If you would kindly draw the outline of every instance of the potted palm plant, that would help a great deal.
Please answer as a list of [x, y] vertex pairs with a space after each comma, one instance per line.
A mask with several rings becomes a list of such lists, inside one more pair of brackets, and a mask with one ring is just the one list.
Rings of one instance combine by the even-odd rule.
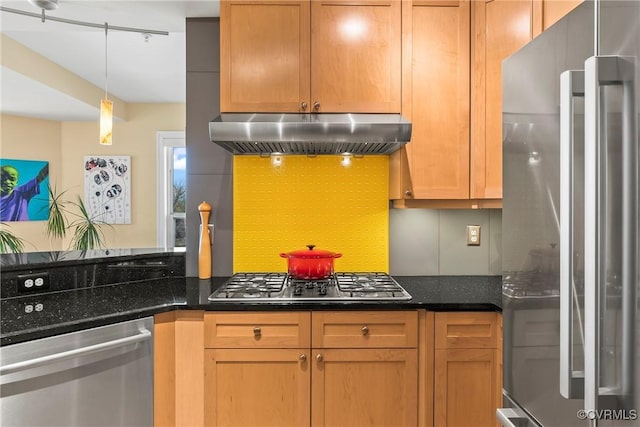
[[[63, 239], [69, 231], [73, 231], [69, 249], [82, 250], [99, 249], [104, 247], [104, 235], [101, 229], [103, 225], [110, 225], [90, 215], [81, 197], [78, 194], [76, 202], [64, 198], [66, 191], [59, 192], [53, 187], [49, 186], [48, 190], [50, 199], [49, 216], [45, 226], [45, 235], [51, 239]], [[1, 222], [0, 235], [0, 253], [20, 253], [24, 251], [24, 240], [8, 230], [9, 225]]]
[[45, 231], [50, 238], [64, 238], [68, 230], [73, 230], [73, 236], [70, 244], [70, 248], [76, 250], [82, 250], [99, 249], [104, 246], [104, 235], [100, 227], [104, 225], [110, 225], [90, 215], [81, 197], [78, 195], [76, 201], [70, 201], [63, 198], [66, 190], [58, 193], [55, 188], [49, 187], [50, 201], [50, 212]]

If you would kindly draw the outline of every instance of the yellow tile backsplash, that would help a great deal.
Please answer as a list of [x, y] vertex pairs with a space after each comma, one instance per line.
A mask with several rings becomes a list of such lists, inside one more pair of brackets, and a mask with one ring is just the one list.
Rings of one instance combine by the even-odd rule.
[[351, 159], [350, 165], [343, 165], [342, 156], [281, 156], [281, 165], [275, 165], [271, 158], [255, 156], [235, 156], [233, 174], [234, 272], [286, 272], [287, 262], [278, 254], [304, 248], [308, 244], [315, 244], [318, 248], [342, 253], [343, 257], [335, 260], [335, 271], [375, 271], [388, 272], [388, 242], [389, 224], [388, 201], [388, 156], [368, 156]]

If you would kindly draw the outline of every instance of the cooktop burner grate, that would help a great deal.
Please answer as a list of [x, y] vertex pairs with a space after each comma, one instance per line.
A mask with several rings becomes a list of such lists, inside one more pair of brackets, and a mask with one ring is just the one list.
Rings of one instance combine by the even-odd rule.
[[296, 279], [284, 273], [237, 273], [209, 296], [209, 301], [263, 302], [294, 301], [332, 301], [343, 300], [347, 301], [368, 300], [409, 300], [413, 297], [386, 273], [372, 272], [358, 272], [356, 273], [336, 273], [328, 278], [319, 280], [306, 280]]

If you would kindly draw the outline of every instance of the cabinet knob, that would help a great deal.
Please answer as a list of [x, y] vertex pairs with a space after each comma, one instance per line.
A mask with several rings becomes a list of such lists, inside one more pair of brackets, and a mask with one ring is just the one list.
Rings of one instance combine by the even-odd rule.
[[302, 101], [300, 105], [300, 107], [302, 111], [306, 111], [308, 105], [307, 104], [305, 101]]
[[410, 197], [414, 196], [413, 195], [413, 194], [412, 190], [408, 189], [406, 190], [405, 191], [405, 196]]
[[369, 330], [368, 325], [367, 327], [366, 325], [361, 328], [362, 335], [367, 335], [369, 334]]
[[315, 111], [319, 111], [320, 107], [320, 105], [319, 101], [315, 101], [313, 105], [313, 107]]
[[256, 326], [256, 327], [253, 328], [253, 332], [255, 337], [257, 338], [261, 336], [261, 328]]
[[307, 358], [306, 353], [305, 355], [304, 353], [299, 355], [299, 359], [301, 362], [305, 362]]
[[317, 354], [316, 356], [316, 360], [319, 362], [322, 362], [323, 361], [323, 357], [322, 354]]

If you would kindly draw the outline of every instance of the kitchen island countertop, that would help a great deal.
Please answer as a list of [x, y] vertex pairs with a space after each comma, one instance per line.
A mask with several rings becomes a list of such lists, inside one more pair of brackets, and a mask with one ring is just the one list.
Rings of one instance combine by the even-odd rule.
[[0, 329], [0, 345], [2, 346], [148, 316], [167, 311], [179, 310], [234, 311], [308, 310], [372, 310], [425, 309], [437, 311], [500, 311], [502, 306], [501, 276], [393, 276], [413, 297], [411, 301], [343, 302], [339, 301], [321, 302], [246, 303], [230, 302], [208, 302], [208, 296], [228, 279], [223, 277], [204, 280], [193, 278], [164, 278], [62, 291], [52, 293], [6, 298], [0, 301], [1, 324]]

